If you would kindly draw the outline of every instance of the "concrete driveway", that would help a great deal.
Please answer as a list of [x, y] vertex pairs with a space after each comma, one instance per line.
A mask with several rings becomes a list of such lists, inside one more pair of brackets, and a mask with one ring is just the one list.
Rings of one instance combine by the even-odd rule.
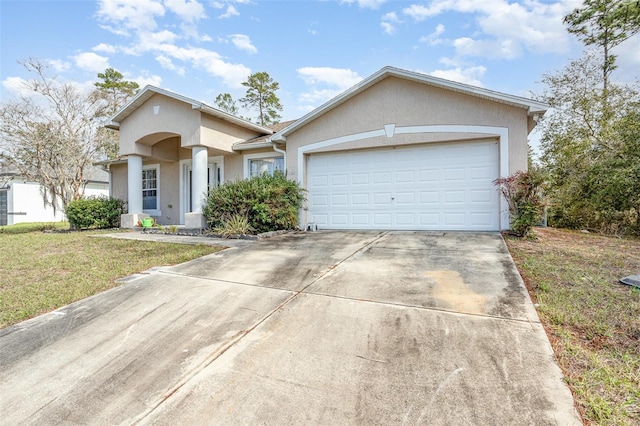
[[237, 247], [173, 267], [160, 269], [122, 286], [0, 332], [0, 423], [5, 424], [296, 424], [563, 425], [580, 424], [571, 396], [553, 359], [551, 347], [499, 234], [403, 232], [319, 232], [290, 234]]

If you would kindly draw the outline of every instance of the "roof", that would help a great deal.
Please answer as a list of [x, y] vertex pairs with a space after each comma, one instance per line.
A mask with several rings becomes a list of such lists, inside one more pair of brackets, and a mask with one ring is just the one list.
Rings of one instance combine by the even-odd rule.
[[212, 107], [200, 101], [163, 89], [154, 86], [148, 85], [139, 92], [113, 116], [105, 127], [116, 130], [120, 129], [120, 123], [130, 115], [149, 99], [156, 94], [162, 95], [190, 105], [193, 109], [248, 129], [269, 135], [274, 132], [267, 128], [227, 113]]
[[[233, 146], [233, 150], [244, 150], [260, 148], [269, 147], [273, 146], [270, 140], [271, 135], [264, 135], [262, 136], [239, 142], [236, 142]], [[296, 120], [291, 120], [267, 126], [273, 133], [275, 133], [298, 121]]]
[[493, 101], [526, 109], [528, 115], [543, 114], [548, 108], [547, 104], [526, 98], [503, 93], [427, 75], [388, 66], [383, 68], [339, 95], [317, 108], [283, 129], [275, 132], [277, 133], [269, 138], [275, 142], [286, 142], [286, 136], [334, 108], [388, 77], [396, 77], [442, 88]]

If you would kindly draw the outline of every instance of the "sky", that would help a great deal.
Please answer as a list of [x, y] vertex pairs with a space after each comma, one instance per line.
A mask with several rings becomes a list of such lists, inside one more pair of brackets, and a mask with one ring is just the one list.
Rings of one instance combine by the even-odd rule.
[[[35, 57], [50, 66], [49, 72], [61, 81], [73, 81], [89, 89], [100, 73], [110, 66], [141, 85], [151, 84], [212, 105], [218, 93], [230, 93], [236, 101], [246, 93], [242, 83], [250, 73], [265, 71], [281, 85], [278, 94], [283, 106], [282, 121], [298, 118], [387, 65], [440, 77], [523, 97], [542, 92], [542, 74], [554, 73], [582, 54], [583, 45], [566, 31], [561, 19], [582, 2], [574, 0], [442, 0], [418, 1], [376, 0], [309, 0], [305, 1], [219, 0], [70, 0], [64, 1], [0, 0], [0, 98], [4, 101], [20, 94], [22, 83], [31, 76], [17, 61]], [[619, 67], [613, 78], [629, 83], [640, 77], [640, 34], [617, 48]]]

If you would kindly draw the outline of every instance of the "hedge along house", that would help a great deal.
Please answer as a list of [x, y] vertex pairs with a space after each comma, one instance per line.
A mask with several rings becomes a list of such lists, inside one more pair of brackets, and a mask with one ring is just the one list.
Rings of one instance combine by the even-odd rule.
[[461, 230], [492, 231], [509, 228], [508, 209], [492, 182], [497, 178], [527, 169], [528, 135], [548, 106], [535, 101], [391, 67], [385, 67], [300, 119], [272, 128], [265, 128], [231, 116], [201, 103], [160, 89], [147, 87], [113, 118], [112, 128], [120, 129], [120, 151], [127, 161], [112, 165], [113, 195], [129, 201], [129, 214], [123, 216], [122, 226], [130, 227], [144, 214], [156, 217], [159, 223], [179, 223], [189, 227], [204, 227], [200, 204], [206, 189], [226, 181], [284, 168], [289, 178], [299, 181], [306, 190], [307, 203], [300, 213], [301, 228], [312, 222], [321, 229]]

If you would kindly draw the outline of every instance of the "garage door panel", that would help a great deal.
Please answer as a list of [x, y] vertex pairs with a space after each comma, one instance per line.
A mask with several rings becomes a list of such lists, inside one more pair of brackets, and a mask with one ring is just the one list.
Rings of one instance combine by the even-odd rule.
[[387, 205], [391, 204], [392, 200], [391, 201], [392, 196], [390, 192], [377, 192], [373, 194], [373, 205]]
[[413, 192], [396, 192], [395, 202], [398, 204], [411, 204], [411, 205], [415, 204], [415, 193]]
[[427, 183], [434, 183], [439, 181], [440, 179], [439, 174], [440, 176], [439, 170], [435, 169], [429, 169], [427, 170], [420, 170], [420, 182]]
[[322, 229], [413, 229], [436, 230], [499, 230], [499, 197], [492, 182], [498, 175], [498, 145], [494, 142], [474, 142], [431, 145], [380, 150], [368, 150], [329, 154], [314, 154], [309, 157], [307, 169], [308, 195], [308, 221], [316, 223]]
[[373, 184], [390, 184], [391, 182], [391, 173], [389, 172], [374, 172], [373, 175]]
[[354, 185], [368, 185], [369, 183], [369, 174], [367, 173], [355, 173], [351, 175], [351, 184]]
[[438, 191], [423, 191], [421, 192], [420, 193], [420, 204], [431, 204], [429, 205], [438, 204], [440, 201], [440, 192]]

